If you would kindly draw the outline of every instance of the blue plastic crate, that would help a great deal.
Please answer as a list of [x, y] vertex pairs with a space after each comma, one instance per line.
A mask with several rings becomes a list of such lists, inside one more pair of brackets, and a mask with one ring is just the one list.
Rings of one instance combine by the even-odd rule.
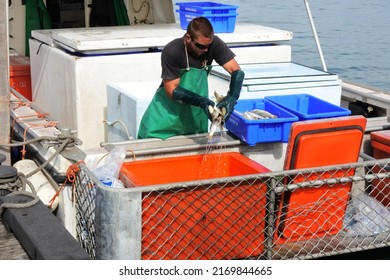
[[234, 5], [230, 5], [214, 2], [180, 2], [175, 4], [179, 6], [179, 10], [189, 12], [201, 14], [205, 15], [208, 14], [227, 14], [236, 13], [238, 6]]
[[267, 96], [263, 98], [287, 110], [293, 114], [298, 116], [299, 120], [305, 120], [327, 118], [343, 116], [347, 116], [351, 114], [351, 111], [342, 107], [333, 104], [311, 95], [307, 94], [294, 94], [290, 95]]
[[[253, 146], [258, 143], [271, 142], [288, 142], [292, 122], [298, 121], [298, 117], [292, 114], [286, 110], [265, 99], [245, 99], [238, 101], [234, 108], [235, 109], [226, 123], [226, 129], [243, 141], [249, 145]], [[254, 110], [252, 109], [259, 109], [267, 111], [276, 116], [278, 118], [254, 120], [248, 120], [244, 118], [242, 114], [246, 111]]]
[[237, 14], [237, 10], [238, 6], [233, 5], [229, 5], [212, 2], [181, 2], [175, 4], [179, 6], [179, 10], [175, 10], [180, 14], [180, 25], [182, 29], [186, 30], [189, 22], [194, 18], [202, 16], [208, 18], [212, 25], [215, 33], [230, 33], [234, 32]]

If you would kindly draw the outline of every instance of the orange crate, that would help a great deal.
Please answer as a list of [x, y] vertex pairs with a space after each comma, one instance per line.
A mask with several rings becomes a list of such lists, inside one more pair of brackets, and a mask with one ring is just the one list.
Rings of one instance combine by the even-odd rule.
[[[276, 226], [275, 239], [276, 243], [283, 243], [291, 241], [296, 241], [336, 234], [342, 229], [344, 216], [350, 194], [352, 183], [338, 183], [331, 185], [323, 185], [319, 187], [303, 188], [291, 192], [287, 191], [282, 193], [277, 211], [278, 215]], [[366, 125], [366, 119], [361, 116], [332, 118], [297, 122], [292, 124], [290, 139], [287, 150], [285, 165], [286, 170], [343, 164], [357, 162]], [[285, 183], [298, 183], [303, 181], [308, 182], [328, 178], [340, 178], [346, 175], [350, 176], [354, 174], [354, 169], [314, 173], [310, 175], [298, 175]]]
[[[266, 184], [249, 185], [244, 182], [240, 185], [215, 186], [211, 187], [199, 186], [192, 188], [159, 192], [144, 193], [142, 200], [142, 259], [236, 259], [259, 255], [264, 251], [266, 203], [266, 196], [267, 188]], [[175, 157], [131, 162], [124, 162], [120, 174], [120, 178], [127, 187], [138, 187], [159, 184], [192, 181], [269, 172], [267, 168], [238, 153], [213, 154]]]
[[29, 100], [32, 101], [31, 77], [30, 72], [30, 61], [28, 57], [24, 56], [10, 56], [10, 86]]
[[390, 158], [390, 131], [386, 130], [382, 130], [384, 131], [379, 131], [371, 132], [370, 135], [371, 145], [373, 149], [373, 157], [377, 159], [379, 159]]
[[[370, 133], [371, 145], [373, 149], [373, 157], [377, 159], [381, 159], [390, 158], [390, 131], [376, 131]], [[390, 205], [390, 179], [388, 178], [378, 180], [373, 180], [370, 192], [370, 195], [382, 203], [384, 206], [389, 207]], [[382, 170], [381, 166], [373, 166], [373, 172], [378, 173], [383, 173], [388, 171]]]

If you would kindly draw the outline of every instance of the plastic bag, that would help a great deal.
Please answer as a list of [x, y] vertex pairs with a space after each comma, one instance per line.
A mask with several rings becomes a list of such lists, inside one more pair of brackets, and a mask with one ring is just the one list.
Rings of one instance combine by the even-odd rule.
[[120, 169], [125, 159], [128, 148], [124, 146], [117, 146], [112, 149], [109, 154], [99, 163], [97, 167], [93, 168], [92, 171], [96, 176], [105, 186], [117, 188], [124, 188], [123, 183], [119, 179], [119, 175]]
[[358, 236], [369, 236], [381, 233], [390, 230], [390, 210], [374, 198], [371, 197], [365, 193], [359, 193], [356, 197], [352, 198], [347, 207], [347, 208], [344, 220], [344, 226], [346, 230], [349, 235]]

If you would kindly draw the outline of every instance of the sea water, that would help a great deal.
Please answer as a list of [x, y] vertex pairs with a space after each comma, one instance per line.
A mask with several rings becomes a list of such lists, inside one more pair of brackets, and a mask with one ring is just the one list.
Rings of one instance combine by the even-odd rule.
[[[343, 80], [348, 80], [378, 88], [390, 92], [390, 2], [386, 0], [360, 0], [348, 1], [330, 0], [326, 1], [316, 0], [308, 0], [309, 5], [324, 57], [328, 72], [336, 74]], [[293, 62], [323, 70], [320, 58], [305, 7], [304, 0], [273, 1], [269, 0], [242, 0], [238, 1], [224, 0], [218, 0], [214, 2], [239, 6], [237, 13], [237, 22], [249, 22], [293, 32], [292, 47], [292, 58]], [[187, 0], [184, 2], [197, 2], [197, 0]]]

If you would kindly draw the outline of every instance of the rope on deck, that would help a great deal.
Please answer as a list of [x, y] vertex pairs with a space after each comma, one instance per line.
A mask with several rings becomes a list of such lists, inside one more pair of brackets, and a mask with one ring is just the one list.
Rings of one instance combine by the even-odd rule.
[[[18, 175], [11, 178], [4, 179], [0, 179], [0, 190], [5, 190], [11, 192], [4, 196], [15, 196], [22, 195], [34, 198], [30, 202], [17, 203], [4, 203], [0, 204], [0, 216], [5, 208], [26, 208], [31, 206], [35, 204], [40, 200], [36, 193], [35, 189], [31, 182], [28, 180], [24, 174], [20, 172], [16, 174]], [[31, 192], [26, 191], [26, 185], [28, 185], [31, 190]]]
[[30, 201], [23, 203], [2, 203], [0, 206], [0, 216], [1, 216], [4, 209], [7, 208], [12, 208], [16, 209], [27, 208], [32, 206], [39, 202], [40, 200], [38, 196], [36, 194], [25, 191], [17, 191], [9, 194], [6, 196], [16, 196], [20, 195], [32, 197], [34, 199]]
[[[47, 164], [51, 162], [56, 156], [66, 149], [67, 145], [75, 140], [74, 137], [66, 137], [54, 154], [39, 167], [28, 174], [18, 172], [17, 176], [10, 178], [0, 179], [0, 190], [5, 190], [11, 192], [5, 196], [10, 196], [23, 195], [28, 196], [33, 198], [33, 200], [28, 202], [15, 204], [16, 203], [4, 203], [0, 205], [0, 217], [4, 208], [26, 208], [31, 206], [37, 203], [40, 199], [37, 195], [34, 187], [28, 179], [30, 177], [39, 171], [43, 170]], [[38, 140], [41, 141], [42, 139], [35, 138], [35, 139], [23, 142], [19, 142], [15, 144], [1, 144], [0, 146], [10, 146], [23, 145], [35, 142]], [[26, 192], [26, 185], [30, 186], [31, 192]], [[58, 136], [56, 139], [58, 140]]]

